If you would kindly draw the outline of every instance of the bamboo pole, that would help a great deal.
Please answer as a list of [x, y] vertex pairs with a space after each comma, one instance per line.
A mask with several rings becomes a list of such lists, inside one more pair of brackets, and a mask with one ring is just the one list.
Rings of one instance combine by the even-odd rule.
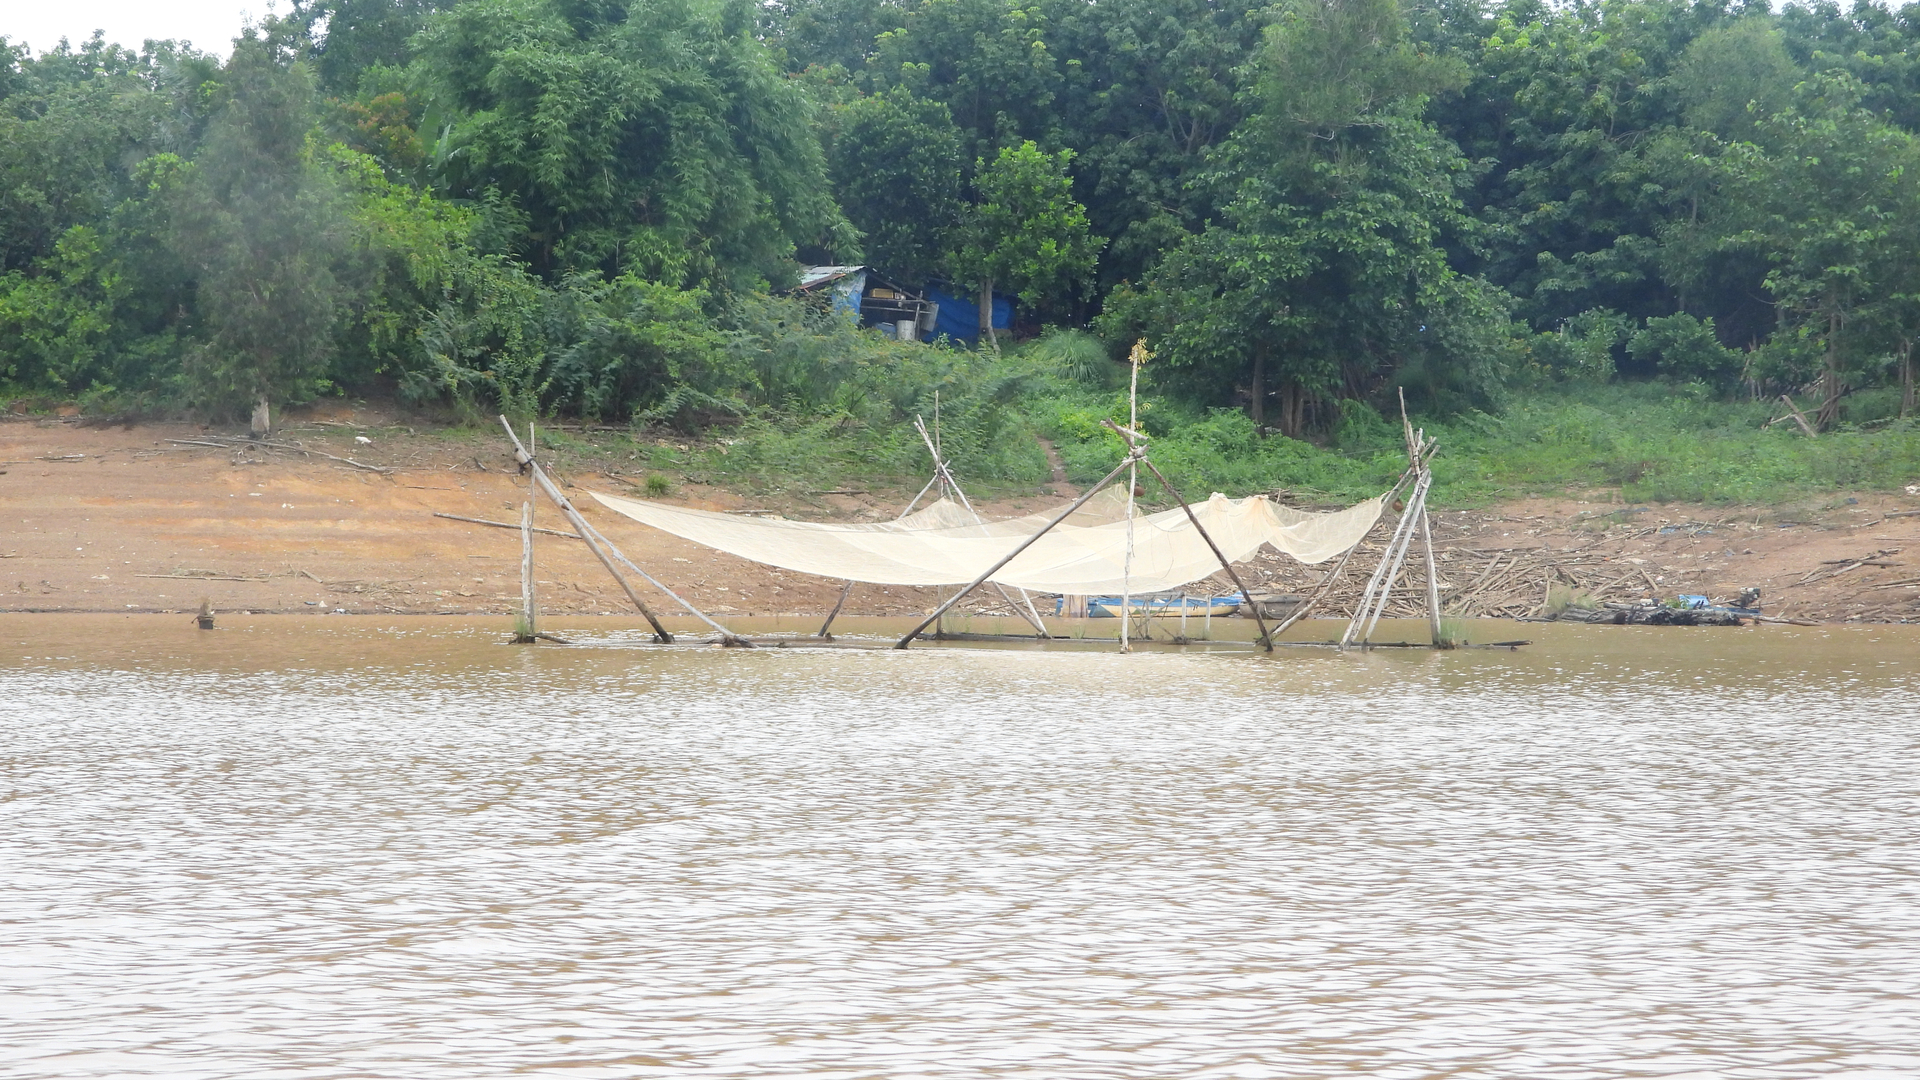
[[1816, 430], [1809, 423], [1802, 412], [1788, 394], [1782, 394], [1779, 399], [1785, 403], [1791, 416], [1797, 424], [1809, 438], [1817, 438]]
[[[431, 515], [439, 518], [492, 527], [520, 530], [522, 525], [510, 522], [500, 522], [445, 513], [436, 512]], [[532, 531], [536, 533], [571, 539], [581, 539], [578, 534], [535, 527]]]
[[815, 636], [827, 640], [832, 640], [829, 629], [848, 598], [854, 584], [853, 580], [847, 580], [843, 589], [838, 599]]
[[[915, 426], [932, 455], [936, 478], [942, 481], [944, 486], [952, 490], [968, 513], [980, 524], [985, 524], [984, 519], [973, 506], [941, 455], [940, 445], [928, 432], [922, 418], [916, 414], [914, 421]], [[1019, 593], [1028, 610], [1023, 615], [1042, 639], [1050, 638], [1051, 634], [1042, 621], [1027, 592], [1020, 588]], [[1005, 587], [995, 583], [995, 588], [1017, 614], [1021, 614], [1019, 605]], [[936, 391], [936, 406], [939, 401]]]
[[[1275, 640], [1294, 624], [1304, 619], [1331, 590], [1334, 583], [1365, 539], [1364, 535], [1343, 553], [1340, 560], [1322, 581], [1315, 593], [1269, 633], [1268, 641]], [[1403, 474], [1382, 498], [1383, 503], [1389, 502], [1404, 486], [1411, 475], [1411, 469]]]
[[660, 643], [672, 643], [673, 637], [659, 621], [657, 616], [639, 596], [615, 566], [612, 559], [596, 540], [597, 535], [580, 514], [550, 480], [522, 443], [505, 416], [498, 417], [514, 445], [517, 461], [531, 470], [533, 482], [568, 519], [593, 553], [653, 628], [655, 640]]
[[1371, 616], [1362, 635], [1362, 643], [1368, 643], [1392, 595], [1393, 583], [1397, 581], [1404, 568], [1406, 559], [1412, 546], [1414, 529], [1411, 524], [1424, 509], [1425, 500], [1432, 476], [1423, 470], [1416, 484], [1408, 505], [1408, 512], [1403, 520], [1408, 526], [1394, 556], [1392, 566], [1383, 583]]
[[1012, 561], [1040, 538], [1082, 506], [1135, 461], [1136, 451], [1131, 453], [1106, 476], [1053, 518], [1046, 526], [1028, 538], [948, 600], [899, 640], [893, 648], [903, 650], [909, 647], [911, 641], [961, 599]]
[[1328, 574], [1314, 594], [1268, 633], [1266, 640], [1270, 644], [1294, 624], [1302, 620], [1330, 591], [1332, 586], [1359, 545], [1359, 540], [1342, 554], [1342, 558]]
[[1125, 551], [1123, 563], [1123, 584], [1120, 615], [1122, 619], [1120, 650], [1123, 654], [1130, 652], [1129, 636], [1131, 571], [1135, 542], [1135, 498], [1139, 490], [1135, 460], [1140, 457], [1132, 435], [1138, 431], [1137, 389], [1139, 368], [1151, 356], [1142, 337], [1131, 349], [1128, 357], [1130, 370], [1128, 435], [1122, 436], [1129, 448]]
[[1421, 508], [1421, 529], [1424, 545], [1427, 580], [1427, 599], [1431, 640], [1434, 648], [1450, 647], [1443, 644], [1437, 568], [1428, 514], [1424, 502]]
[[[1364, 619], [1366, 613], [1373, 604], [1376, 591], [1389, 590], [1392, 586], [1382, 579], [1396, 550], [1401, 548], [1411, 521], [1415, 502], [1410, 495], [1408, 501], [1378, 565], [1369, 579], [1350, 622], [1339, 643], [1339, 647], [1343, 650], [1351, 644]], [[1420, 493], [1421, 479], [1427, 476], [1422, 466], [1438, 443], [1434, 439], [1417, 448], [1410, 456], [1410, 464], [1385, 498], [1389, 500], [1412, 478], [1415, 482], [1415, 492]], [[1384, 607], [1385, 595], [1382, 591], [1380, 606]]]
[[537, 622], [536, 587], [534, 573], [533, 534], [533, 503], [530, 499], [523, 504], [521, 529], [522, 547], [521, 573], [522, 577], [522, 624], [515, 638], [516, 643], [535, 643], [538, 635]]
[[1348, 626], [1339, 643], [1339, 647], [1344, 650], [1352, 643], [1365, 620], [1366, 614], [1373, 604], [1376, 591], [1381, 588], [1394, 552], [1399, 548], [1403, 534], [1410, 522], [1410, 514], [1402, 513], [1378, 564], [1370, 577]]
[[592, 537], [606, 548], [623, 565], [672, 599], [686, 610], [709, 625], [720, 635], [722, 644], [731, 647], [753, 648], [755, 644], [751, 640], [735, 634], [702, 612], [638, 566], [629, 559], [601, 533], [587, 526]]
[[[1260, 639], [1269, 653], [1274, 649], [1264, 620], [1259, 611], [1259, 604], [1252, 596], [1229, 561], [1201, 524], [1182, 496], [1149, 458], [1142, 456], [1140, 460], [1160, 482], [1170, 495], [1183, 509], [1196, 530], [1212, 551], [1231, 580], [1240, 591], [1252, 611], [1260, 632]], [[1129, 438], [1129, 448], [1133, 445]]]

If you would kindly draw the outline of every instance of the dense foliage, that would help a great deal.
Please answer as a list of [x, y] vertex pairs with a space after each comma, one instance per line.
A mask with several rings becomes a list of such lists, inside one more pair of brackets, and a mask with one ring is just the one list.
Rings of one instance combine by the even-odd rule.
[[[1166, 410], [1264, 460], [1297, 438], [1337, 445], [1400, 388], [1433, 419], [1524, 414], [1526, 401], [1614, 382], [1657, 382], [1685, 400], [1796, 401], [1824, 428], [1913, 409], [1920, 288], [1920, 7], [1700, 0], [779, 0], [300, 0], [214, 56], [171, 41], [133, 51], [100, 39], [38, 51], [0, 37], [0, 389], [100, 407], [233, 414], [333, 393], [397, 393], [416, 404], [776, 432], [888, 425], [941, 385], [957, 387], [983, 432], [1009, 431], [1005, 403], [1033, 390], [1029, 356], [893, 344], [780, 295], [803, 261], [868, 261], [901, 282], [1018, 296], [1021, 338], [1058, 327], [1088, 401], [1110, 390], [1101, 371], [1143, 337], [1158, 358], [1145, 377]], [[1059, 408], [1029, 396], [1025, 416], [1073, 444]], [[1032, 455], [1006, 450], [995, 467], [1024, 477]]]

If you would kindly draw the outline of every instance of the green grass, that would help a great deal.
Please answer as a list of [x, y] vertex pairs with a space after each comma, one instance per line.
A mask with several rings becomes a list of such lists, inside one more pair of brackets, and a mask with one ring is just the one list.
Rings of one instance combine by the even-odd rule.
[[[1894, 490], [1920, 479], [1920, 422], [1872, 417], [1810, 439], [1790, 424], [1762, 429], [1774, 413], [1766, 404], [1704, 400], [1664, 384], [1624, 384], [1574, 390], [1548, 389], [1515, 398], [1501, 415], [1476, 414], [1440, 421], [1415, 419], [1440, 440], [1432, 499], [1437, 506], [1472, 506], [1515, 497], [1609, 490], [1627, 501], [1774, 504], [1839, 490]], [[928, 453], [910, 425], [914, 410], [877, 415], [807, 415], [769, 409], [731, 427], [688, 438], [685, 451], [655, 442], [635, 451], [656, 475], [770, 493], [915, 484], [928, 475]], [[1153, 438], [1154, 460], [1190, 500], [1210, 493], [1285, 492], [1304, 501], [1349, 502], [1383, 491], [1405, 465], [1397, 421], [1349, 422], [1326, 445], [1257, 433], [1241, 412], [1184, 410], [1155, 399], [1142, 422]], [[1120, 459], [1121, 441], [1098, 425], [1101, 418], [1125, 418], [1124, 395], [1036, 377], [1020, 394], [990, 404], [970, 398], [961, 386], [944, 410], [943, 441], [958, 476], [983, 495], [1034, 490], [1049, 474], [1040, 438], [1052, 440], [1073, 483], [1098, 480]], [[1171, 504], [1151, 483], [1145, 501], [1155, 506]]]
[[[1537, 391], [1514, 399], [1501, 415], [1474, 414], [1442, 421], [1415, 419], [1440, 441], [1433, 496], [1436, 505], [1463, 506], [1522, 496], [1608, 489], [1633, 502], [1774, 503], [1835, 490], [1894, 490], [1920, 479], [1920, 422], [1884, 415], [1893, 399], [1854, 401], [1856, 419], [1811, 440], [1791, 424], [1762, 428], [1776, 413], [1766, 404], [1705, 399], [1683, 386], [1643, 383]], [[1184, 415], [1165, 408], [1145, 421], [1155, 440], [1155, 460], [1193, 498], [1215, 489], [1233, 494], [1282, 490], [1311, 499], [1351, 500], [1382, 491], [1405, 464], [1398, 423], [1346, 423], [1332, 445], [1316, 445], [1276, 436], [1257, 437], [1250, 422], [1236, 412]], [[1090, 424], [1104, 403], [1055, 399], [1037, 403], [1041, 426], [1050, 430], [1075, 481], [1097, 479], [1119, 451], [1118, 441]]]
[[[911, 424], [917, 414], [932, 422], [938, 395], [943, 448], [963, 482], [980, 497], [1032, 493], [1050, 477], [1041, 438], [1053, 443], [1071, 481], [1085, 485], [1103, 476], [1123, 453], [1120, 440], [1099, 422], [1127, 417], [1124, 367], [1106, 366], [1078, 335], [1055, 335], [997, 359], [985, 353], [896, 344], [884, 347], [836, 330], [836, 336], [801, 339], [759, 385], [788, 388], [727, 425], [681, 434], [653, 429], [632, 436], [542, 431], [542, 444], [583, 460], [599, 457], [631, 474], [645, 471], [647, 491], [691, 481], [772, 495], [839, 489], [917, 488], [929, 475], [928, 452]], [[1920, 480], [1920, 421], [1897, 418], [1897, 391], [1872, 389], [1846, 399], [1839, 428], [1811, 440], [1791, 423], [1764, 426], [1778, 411], [1773, 403], [1719, 400], [1698, 384], [1645, 382], [1544, 386], [1514, 392], [1502, 413], [1414, 419], [1440, 441], [1432, 499], [1437, 506], [1462, 507], [1533, 495], [1611, 492], [1630, 502], [1783, 504], [1838, 491], [1895, 490]], [[1308, 502], [1349, 502], [1381, 492], [1406, 463], [1399, 421], [1349, 401], [1335, 430], [1305, 441], [1258, 433], [1243, 412], [1192, 408], [1153, 388], [1151, 367], [1143, 381], [1141, 426], [1153, 437], [1154, 460], [1188, 499], [1278, 491]], [[1144, 479], [1149, 506], [1171, 505], [1155, 483]]]

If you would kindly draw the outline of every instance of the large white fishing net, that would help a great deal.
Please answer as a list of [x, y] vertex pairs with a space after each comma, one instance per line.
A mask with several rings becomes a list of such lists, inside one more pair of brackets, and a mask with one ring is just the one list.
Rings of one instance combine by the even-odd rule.
[[[764, 564], [824, 577], [880, 584], [928, 586], [969, 584], [1029, 537], [1041, 531], [1058, 511], [977, 524], [968, 510], [945, 499], [894, 522], [867, 524], [814, 523], [695, 510], [592, 492], [594, 499], [620, 514], [685, 539]], [[1135, 517], [1132, 568], [1126, 569], [1127, 527], [1124, 492], [1110, 488], [1046, 534], [989, 579], [1003, 585], [1038, 592], [1077, 595], [1156, 592], [1184, 586], [1220, 570], [1219, 562], [1181, 508]], [[1258, 496], [1235, 500], [1216, 493], [1207, 502], [1191, 504], [1195, 516], [1229, 561], [1245, 561], [1266, 544], [1308, 565], [1322, 562], [1352, 547], [1371, 529], [1383, 510], [1381, 497], [1324, 515], [1296, 510]]]

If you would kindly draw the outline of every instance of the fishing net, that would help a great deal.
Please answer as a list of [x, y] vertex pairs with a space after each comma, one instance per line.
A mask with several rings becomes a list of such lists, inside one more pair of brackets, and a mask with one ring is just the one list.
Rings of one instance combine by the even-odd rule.
[[[593, 492], [593, 498], [622, 515], [677, 536], [760, 563], [824, 577], [880, 584], [919, 586], [963, 585], [973, 581], [1026, 539], [1042, 531], [1058, 511], [978, 524], [967, 509], [944, 499], [895, 522], [864, 524], [814, 523], [695, 510]], [[1126, 568], [1127, 526], [1124, 494], [1108, 489], [1036, 541], [989, 580], [1003, 585], [1038, 592], [1077, 595], [1170, 590], [1201, 580], [1220, 569], [1218, 560], [1181, 508], [1135, 517], [1132, 568]], [[1383, 510], [1381, 497], [1330, 514], [1299, 511], [1258, 496], [1235, 500], [1217, 493], [1190, 509], [1229, 561], [1244, 561], [1266, 545], [1309, 565], [1322, 562], [1352, 547], [1371, 529]]]

